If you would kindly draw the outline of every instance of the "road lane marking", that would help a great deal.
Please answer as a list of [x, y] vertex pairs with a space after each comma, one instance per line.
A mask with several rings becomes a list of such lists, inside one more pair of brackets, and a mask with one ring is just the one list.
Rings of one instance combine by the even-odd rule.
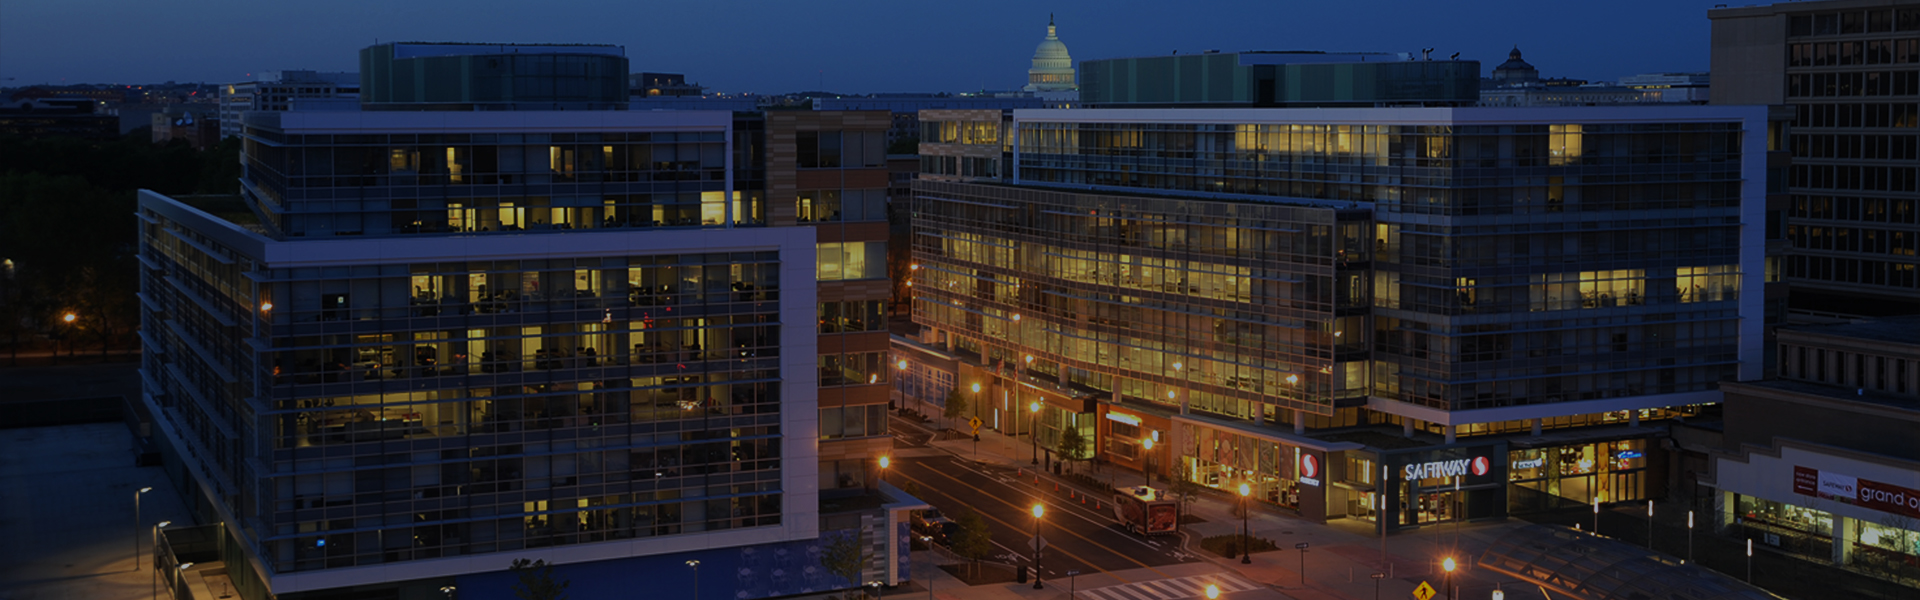
[[[1106, 545], [1082, 535], [1068, 527], [1056, 527], [1054, 531], [1060, 531], [1085, 541], [1150, 571], [1164, 578], [1169, 575], [1129, 555], [1119, 552]], [[980, 493], [985, 497], [990, 498], [1018, 511], [1024, 512], [1025, 508], [1007, 501], [1006, 499], [994, 495], [980, 488], [938, 470], [932, 470], [931, 472]], [[1064, 549], [1059, 549], [1062, 553], [1100, 571], [1109, 575], [1114, 575], [1110, 571], [1096, 566], [1092, 562]], [[930, 483], [922, 482], [902, 472], [901, 475], [926, 487], [931, 487]], [[1021, 529], [1003, 521], [998, 521], [1017, 531]], [[992, 517], [982, 512], [982, 516]], [[1105, 523], [1095, 523], [1104, 527]], [[1127, 579], [1114, 576], [1123, 581]], [[1068, 510], [1069, 515], [1074, 511]]]

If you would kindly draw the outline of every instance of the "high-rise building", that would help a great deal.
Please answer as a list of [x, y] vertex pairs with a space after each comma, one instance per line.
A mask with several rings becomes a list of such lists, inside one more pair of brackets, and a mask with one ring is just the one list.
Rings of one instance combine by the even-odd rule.
[[1920, 3], [1909, 0], [1834, 0], [1711, 9], [1713, 104], [1791, 105], [1794, 114], [1781, 148], [1792, 152], [1784, 184], [1789, 199], [1776, 209], [1791, 246], [1780, 269], [1783, 278], [1792, 286], [1796, 307], [1859, 314], [1888, 314], [1920, 311], [1920, 210], [1920, 175], [1914, 168], [1920, 149]]
[[[250, 112], [243, 131], [243, 211], [141, 193], [146, 398], [168, 450], [168, 471], [213, 520], [221, 556], [241, 598], [432, 597], [451, 586], [464, 598], [511, 598], [513, 559], [545, 559], [578, 596], [727, 589], [734, 598], [767, 598], [905, 579], [905, 512], [920, 505], [874, 478], [872, 461], [887, 450], [885, 332], [871, 333], [886, 295], [884, 113], [739, 114], [713, 111], [547, 110], [529, 107], [598, 105], [600, 88], [534, 80], [541, 67], [503, 72], [504, 90], [532, 83], [540, 93], [486, 96], [458, 79], [519, 60], [598, 62], [624, 95], [625, 58], [582, 46], [458, 45], [407, 50], [440, 61], [374, 67], [366, 110]], [[855, 543], [872, 562], [853, 582], [820, 565], [822, 547]], [[381, 86], [410, 77], [434, 84], [413, 96]], [[362, 54], [385, 61], [395, 49], [377, 45]]]
[[[1676, 106], [1551, 108], [1139, 108], [923, 112], [922, 177], [914, 185], [913, 318], [945, 352], [961, 359], [954, 381], [990, 428], [1010, 431], [1036, 419], [1042, 444], [1077, 428], [1102, 459], [1222, 488], [1249, 483], [1256, 497], [1313, 519], [1355, 518], [1394, 528], [1507, 514], [1508, 509], [1656, 498], [1664, 485], [1647, 470], [1663, 456], [1648, 421], [1689, 414], [1718, 401], [1717, 383], [1762, 376], [1764, 216], [1769, 141], [1766, 108]], [[1477, 74], [1444, 61], [1353, 62], [1438, 83]], [[1155, 89], [1154, 83], [1102, 84], [1088, 61], [1086, 97], [1160, 104], [1182, 98], [1121, 96], [1104, 89]], [[1388, 84], [1285, 92], [1343, 102], [1416, 88]], [[1438, 85], [1410, 97], [1472, 103], [1469, 85], [1451, 94]], [[1245, 55], [1201, 55], [1192, 59], [1252, 67]], [[1220, 96], [1239, 103], [1265, 101], [1250, 93]], [[1046, 407], [1035, 417], [1020, 408], [1035, 400]]]

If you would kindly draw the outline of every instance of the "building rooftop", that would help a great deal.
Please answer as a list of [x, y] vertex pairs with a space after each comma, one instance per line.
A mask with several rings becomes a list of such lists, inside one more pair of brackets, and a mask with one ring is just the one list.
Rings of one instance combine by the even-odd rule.
[[1849, 337], [1864, 340], [1892, 343], [1911, 346], [1920, 345], [1920, 315], [1904, 315], [1838, 324], [1804, 325], [1785, 326], [1780, 329], [1786, 330], [1824, 335]]
[[1838, 401], [1856, 402], [1913, 411], [1920, 411], [1920, 397], [1826, 384], [1805, 381], [1785, 379], [1770, 379], [1758, 381], [1740, 382], [1739, 385], [1810, 395]]

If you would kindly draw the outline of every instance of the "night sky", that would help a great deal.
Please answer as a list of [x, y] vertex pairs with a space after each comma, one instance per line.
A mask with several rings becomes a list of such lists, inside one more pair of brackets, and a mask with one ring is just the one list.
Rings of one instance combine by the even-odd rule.
[[1362, 0], [1175, 2], [1104, 0], [930, 2], [921, 0], [654, 0], [535, 3], [492, 0], [336, 1], [227, 0], [0, 0], [0, 86], [72, 83], [234, 82], [263, 70], [357, 71], [357, 50], [378, 41], [428, 41], [615, 44], [625, 46], [633, 71], [679, 72], [717, 92], [773, 93], [820, 89], [842, 92], [1005, 90], [1019, 88], [1051, 11], [1074, 60], [1240, 50], [1416, 51], [1433, 46], [1436, 59], [1458, 52], [1490, 71], [1516, 43], [1544, 76], [1608, 80], [1635, 73], [1708, 70], [1709, 0], [1514, 1]]

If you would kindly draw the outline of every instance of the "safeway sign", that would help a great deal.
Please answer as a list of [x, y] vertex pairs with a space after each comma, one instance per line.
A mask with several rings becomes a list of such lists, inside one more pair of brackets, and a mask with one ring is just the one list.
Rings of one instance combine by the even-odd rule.
[[1485, 476], [1491, 472], [1491, 462], [1486, 456], [1470, 458], [1434, 461], [1408, 464], [1404, 468], [1404, 477], [1408, 480], [1416, 480], [1465, 476]]

